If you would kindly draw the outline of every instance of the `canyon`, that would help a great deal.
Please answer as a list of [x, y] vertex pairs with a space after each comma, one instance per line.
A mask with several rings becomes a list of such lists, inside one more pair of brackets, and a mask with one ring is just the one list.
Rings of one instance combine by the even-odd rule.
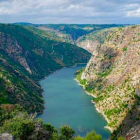
[[[42, 79], [60, 69], [66, 67], [70, 67], [78, 63], [88, 63], [85, 69], [78, 70], [76, 73], [76, 77], [80, 84], [83, 85], [85, 91], [93, 96], [92, 102], [96, 108], [105, 118], [108, 123], [106, 127], [108, 129], [113, 133], [109, 139], [116, 140], [121, 136], [128, 140], [138, 140], [140, 135], [139, 124], [140, 126], [140, 109], [139, 111], [140, 103], [140, 61], [140, 26], [138, 25], [127, 26], [123, 25], [72, 25], [48, 25], [36, 24], [25, 25], [22, 23], [18, 23], [14, 24], [0, 24], [0, 99], [0, 103], [4, 109], [8, 107], [4, 104], [13, 104], [11, 105], [19, 104], [29, 113], [43, 113], [44, 107], [44, 100], [42, 94], [43, 90], [39, 82]], [[1, 127], [2, 125], [4, 122], [1, 122]]]

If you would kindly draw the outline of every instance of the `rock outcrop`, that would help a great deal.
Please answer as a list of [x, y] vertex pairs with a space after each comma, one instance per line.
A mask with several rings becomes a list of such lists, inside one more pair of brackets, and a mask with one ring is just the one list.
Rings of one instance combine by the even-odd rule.
[[11, 134], [7, 133], [3, 133], [1, 134], [0, 135], [0, 140], [14, 140], [13, 136]]
[[83, 48], [93, 54], [96, 53], [92, 51], [95, 51], [97, 47], [101, 44], [103, 44], [106, 39], [107, 35], [113, 30], [115, 29], [113, 28], [109, 28], [107, 29], [103, 29], [98, 31], [98, 30], [96, 31], [81, 37], [77, 40], [77, 44], [78, 46]]

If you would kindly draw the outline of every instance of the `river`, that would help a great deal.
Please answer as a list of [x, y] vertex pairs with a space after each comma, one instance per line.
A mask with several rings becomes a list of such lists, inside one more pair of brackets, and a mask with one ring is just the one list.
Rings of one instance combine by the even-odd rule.
[[93, 97], [87, 95], [81, 86], [79, 86], [77, 82], [74, 79], [74, 72], [79, 69], [80, 69], [86, 65], [84, 64], [78, 64], [77, 66], [73, 67], [66, 68], [59, 70], [56, 72], [50, 75], [45, 79], [39, 82], [44, 90], [43, 95], [45, 102], [45, 109], [43, 113], [38, 115], [37, 118], [41, 118], [46, 123], [50, 123], [58, 129], [61, 126], [65, 124], [69, 125], [75, 130], [77, 134], [83, 136], [88, 132], [95, 130], [98, 134], [102, 135], [103, 139], [105, 139], [109, 138], [110, 134], [110, 132], [106, 129], [104, 127], [107, 123], [106, 121], [101, 114], [97, 112], [94, 106], [95, 105], [90, 102]]

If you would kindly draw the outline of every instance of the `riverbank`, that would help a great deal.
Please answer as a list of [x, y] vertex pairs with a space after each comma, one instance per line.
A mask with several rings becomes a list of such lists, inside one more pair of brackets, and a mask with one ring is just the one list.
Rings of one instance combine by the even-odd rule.
[[[92, 103], [93, 103], [97, 112], [101, 114], [102, 114], [102, 115], [105, 119], [107, 122], [107, 123], [111, 123], [110, 122], [107, 117], [104, 113], [104, 112], [99, 109], [96, 104], [92, 99], [91, 102]], [[84, 85], [80, 84], [79, 80], [75, 78], [74, 80], [77, 81], [79, 86], [82, 86], [86, 94], [95, 98], [97, 98], [97, 96], [96, 96], [91, 93], [87, 92]], [[107, 129], [112, 133], [114, 131], [111, 127], [107, 126], [103, 127]]]
[[96, 96], [90, 93], [85, 90], [85, 86], [79, 83], [81, 82], [78, 81], [79, 80], [75, 78], [74, 80], [77, 81], [77, 82], [79, 86], [82, 86], [86, 94], [95, 98], [96, 98]]

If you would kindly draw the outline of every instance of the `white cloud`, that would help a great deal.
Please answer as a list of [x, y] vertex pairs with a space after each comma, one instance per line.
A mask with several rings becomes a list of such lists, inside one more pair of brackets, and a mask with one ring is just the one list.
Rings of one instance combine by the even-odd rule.
[[127, 11], [126, 16], [129, 17], [140, 17], [140, 4], [131, 4], [127, 6], [129, 9], [129, 11]]
[[10, 22], [27, 21], [39, 23], [53, 23], [63, 23], [67, 22], [72, 23], [83, 23], [87, 22], [92, 23], [96, 22], [107, 23], [112, 23], [119, 22], [119, 21], [124, 23], [127, 21], [123, 18], [129, 18], [133, 17], [135, 18], [140, 17], [140, 0], [0, 0], [0, 22]]
[[127, 14], [128, 17], [140, 17], [140, 8], [136, 9], [138, 10], [129, 11]]

